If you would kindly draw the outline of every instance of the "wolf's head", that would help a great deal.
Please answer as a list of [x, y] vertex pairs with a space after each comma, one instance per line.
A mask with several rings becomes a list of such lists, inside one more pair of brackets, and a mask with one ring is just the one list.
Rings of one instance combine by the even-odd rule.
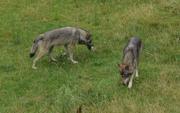
[[133, 73], [133, 69], [131, 65], [123, 64], [118, 64], [120, 74], [122, 78], [122, 82], [124, 85], [128, 85], [129, 81], [130, 81], [130, 77], [131, 77]]
[[89, 50], [94, 50], [94, 46], [92, 40], [92, 35], [89, 33], [87, 33], [86, 38], [86, 45]]
[[88, 49], [94, 51], [95, 50], [94, 47], [92, 39], [92, 35], [87, 31], [84, 32], [86, 32], [84, 36], [82, 35], [80, 35], [79, 44], [82, 44], [86, 45]]

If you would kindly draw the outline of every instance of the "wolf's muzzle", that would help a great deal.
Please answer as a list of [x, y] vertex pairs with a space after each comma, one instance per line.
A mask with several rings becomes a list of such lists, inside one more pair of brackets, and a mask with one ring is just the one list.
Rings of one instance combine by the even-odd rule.
[[90, 50], [94, 51], [94, 47], [93, 44], [87, 44], [87, 48]]

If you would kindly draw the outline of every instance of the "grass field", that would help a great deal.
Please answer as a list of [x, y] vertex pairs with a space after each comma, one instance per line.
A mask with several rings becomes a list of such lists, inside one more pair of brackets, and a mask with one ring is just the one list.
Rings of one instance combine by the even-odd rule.
[[[0, 90], [0, 113], [74, 113], [79, 106], [83, 105], [82, 109], [83, 113], [180, 113], [180, 23], [180, 0], [0, 0]], [[96, 52], [90, 52], [85, 46], [77, 46], [74, 51], [75, 55], [75, 59], [80, 62], [77, 64], [73, 64], [65, 57], [61, 56], [64, 48], [55, 48], [53, 55], [58, 59], [58, 63], [50, 63], [46, 56], [37, 63], [38, 69], [36, 70], [31, 69], [32, 61], [29, 57], [29, 52], [34, 38], [39, 34], [52, 29], [66, 26], [76, 26], [84, 28], [92, 32], [94, 44], [96, 48]], [[142, 40], [144, 44], [144, 48], [141, 55], [139, 77], [135, 79], [134, 84], [131, 90], [119, 84], [119, 75], [117, 63], [121, 62], [123, 48], [130, 36], [139, 36]]]

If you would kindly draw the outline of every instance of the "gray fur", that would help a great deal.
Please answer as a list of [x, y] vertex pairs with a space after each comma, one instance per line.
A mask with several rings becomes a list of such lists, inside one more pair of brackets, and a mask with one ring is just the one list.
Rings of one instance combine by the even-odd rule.
[[63, 27], [65, 28], [60, 28], [56, 29], [46, 32], [45, 33], [38, 36], [38, 38], [36, 38], [31, 49], [30, 56], [31, 58], [39, 49], [39, 52], [37, 56], [33, 62], [33, 68], [37, 68], [35, 66], [36, 61], [43, 56], [44, 56], [44, 54], [48, 53], [50, 57], [54, 62], [55, 60], [56, 59], [52, 58], [51, 53], [54, 47], [57, 46], [64, 45], [65, 48], [69, 55], [70, 59], [73, 63], [77, 63], [77, 61], [73, 60], [73, 56], [71, 48], [75, 46], [77, 43], [86, 45], [89, 50], [90, 48], [90, 51], [93, 47], [91, 36], [89, 32], [85, 30], [79, 28], [73, 27]]
[[140, 51], [142, 47], [141, 40], [139, 38], [133, 37], [129, 40], [129, 41], [125, 47], [123, 51], [123, 63], [130, 64], [128, 65], [133, 65], [135, 61], [136, 59], [138, 64], [139, 60], [138, 62], [139, 58]]
[[120, 69], [120, 72], [122, 76], [122, 81], [124, 85], [128, 85], [128, 88], [131, 88], [132, 87], [132, 83], [133, 81], [134, 75], [138, 76], [138, 71], [139, 55], [142, 48], [142, 44], [140, 39], [135, 37], [132, 37], [129, 41], [125, 47], [123, 51], [123, 57], [122, 64], [119, 65]]
[[39, 42], [43, 40], [43, 36], [41, 35], [39, 35], [33, 42], [33, 43], [30, 53], [30, 58], [32, 58], [35, 54], [37, 51], [39, 44]]

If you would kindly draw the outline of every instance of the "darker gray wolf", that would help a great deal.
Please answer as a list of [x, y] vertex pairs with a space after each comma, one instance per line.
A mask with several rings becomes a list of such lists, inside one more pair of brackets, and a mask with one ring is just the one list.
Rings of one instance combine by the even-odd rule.
[[139, 58], [140, 52], [142, 49], [142, 43], [140, 39], [135, 37], [132, 37], [129, 41], [125, 47], [123, 51], [123, 56], [122, 63], [120, 64], [118, 64], [119, 69], [120, 73], [120, 74], [122, 77], [122, 83], [130, 88], [132, 87], [134, 76], [138, 77], [138, 68]]
[[81, 44], [86, 45], [89, 50], [94, 50], [93, 44], [92, 41], [91, 34], [86, 30], [80, 28], [72, 27], [63, 27], [65, 28], [60, 28], [49, 31], [39, 35], [34, 41], [30, 52], [30, 57], [33, 57], [36, 53], [36, 57], [33, 61], [33, 63], [32, 68], [34, 69], [38, 68], [36, 66], [36, 62], [42, 57], [46, 54], [48, 54], [48, 55], [52, 61], [57, 61], [56, 59], [52, 57], [51, 53], [54, 47], [56, 46], [63, 45], [65, 49], [65, 54], [67, 54], [69, 55], [69, 59], [74, 63], [79, 63], [73, 59], [73, 55], [72, 50], [76, 44]]

